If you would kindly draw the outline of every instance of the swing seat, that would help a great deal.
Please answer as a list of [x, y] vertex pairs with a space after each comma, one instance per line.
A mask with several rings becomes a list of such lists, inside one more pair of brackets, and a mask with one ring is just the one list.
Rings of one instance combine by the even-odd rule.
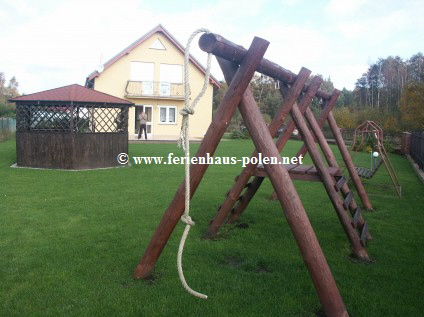
[[362, 167], [355, 167], [357, 173], [359, 177], [366, 179], [371, 179], [378, 170], [383, 163], [383, 161], [381, 158], [371, 171], [370, 169]]
[[356, 171], [359, 177], [363, 178], [368, 179], [372, 178], [374, 174], [372, 170], [362, 167], [356, 167]]

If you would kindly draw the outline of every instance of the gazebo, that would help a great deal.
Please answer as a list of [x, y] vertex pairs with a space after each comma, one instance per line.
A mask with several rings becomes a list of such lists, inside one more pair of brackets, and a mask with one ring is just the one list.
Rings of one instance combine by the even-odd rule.
[[27, 167], [63, 169], [85, 169], [122, 166], [117, 160], [118, 153], [128, 153], [128, 109], [134, 103], [75, 84], [58, 88], [22, 96], [10, 99], [11, 102], [16, 102], [16, 138], [17, 166]]

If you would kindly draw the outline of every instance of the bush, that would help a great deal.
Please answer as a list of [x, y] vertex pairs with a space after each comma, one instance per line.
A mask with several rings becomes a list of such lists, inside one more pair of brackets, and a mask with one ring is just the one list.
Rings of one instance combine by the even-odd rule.
[[248, 139], [249, 137], [249, 133], [248, 135], [247, 129], [242, 129], [240, 130], [236, 129], [238, 130], [233, 130], [231, 134], [231, 138], [234, 139]]
[[359, 151], [366, 152], [370, 153], [374, 148], [375, 140], [371, 139], [365, 139], [360, 148], [357, 147], [361, 144], [361, 140], [362, 141], [360, 138], [356, 140], [354, 147], [355, 151]]
[[357, 121], [356, 116], [350, 109], [346, 107], [341, 107], [343, 108], [338, 108], [333, 111], [334, 116], [339, 127], [342, 128], [353, 128], [357, 125]]
[[386, 152], [390, 153], [394, 153], [394, 147], [392, 142], [390, 141], [383, 141], [384, 149], [385, 147]]

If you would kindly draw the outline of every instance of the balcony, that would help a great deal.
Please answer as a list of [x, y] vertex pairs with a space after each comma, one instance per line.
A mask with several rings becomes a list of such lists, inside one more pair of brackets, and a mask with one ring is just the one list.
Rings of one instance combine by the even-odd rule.
[[181, 83], [157, 82], [147, 81], [128, 81], [125, 89], [127, 98], [134, 98], [163, 99], [184, 100], [184, 85]]

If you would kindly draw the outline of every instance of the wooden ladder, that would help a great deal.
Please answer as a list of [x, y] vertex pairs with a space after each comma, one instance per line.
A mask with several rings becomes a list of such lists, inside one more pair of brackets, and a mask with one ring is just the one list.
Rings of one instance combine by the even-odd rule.
[[343, 207], [346, 211], [350, 211], [351, 217], [352, 215], [352, 220], [351, 224], [357, 231], [363, 246], [366, 246], [367, 240], [371, 240], [371, 236], [368, 231], [368, 223], [363, 220], [361, 207], [356, 204], [354, 197], [354, 193], [351, 191], [341, 191], [342, 187], [347, 187], [347, 179], [343, 176], [335, 176], [335, 190], [341, 194], [343, 198]]
[[[276, 142], [276, 147], [280, 153], [295, 128], [299, 130], [306, 146], [297, 153], [304, 154], [309, 151], [318, 174], [331, 200], [340, 222], [349, 240], [354, 256], [365, 261], [370, 261], [360, 236], [352, 223], [352, 217], [343, 206], [344, 200], [335, 188], [336, 181], [334, 177], [334, 173], [330, 173], [329, 168], [336, 169], [341, 177], [338, 164], [322, 132], [321, 128], [327, 118], [340, 148], [348, 152], [342, 138], [335, 134], [341, 133], [331, 112], [339, 94], [334, 94], [325, 106], [318, 123], [309, 107], [311, 99], [307, 92], [315, 88], [311, 82], [309, 89], [302, 97], [298, 105], [297, 98], [290, 99], [291, 93], [296, 87], [290, 87], [289, 91], [284, 91], [284, 85], [280, 84], [280, 90], [285, 97], [280, 111], [284, 114], [290, 113], [292, 120], [287, 124], [286, 129]], [[204, 236], [206, 238], [214, 237], [221, 225], [227, 221], [232, 222], [237, 220], [257, 191], [266, 175], [257, 173], [257, 164], [249, 164], [235, 180], [234, 186], [227, 192], [225, 201], [218, 209], [216, 216], [211, 222]], [[277, 114], [269, 127], [270, 134], [274, 135], [276, 131], [272, 129], [276, 127], [275, 120], [281, 127], [281, 119], [285, 115]], [[346, 184], [340, 184], [340, 191], [348, 198], [350, 191]], [[314, 140], [317, 141], [329, 166], [325, 166], [321, 155]], [[349, 155], [349, 162], [353, 170], [349, 169], [349, 173], [359, 179], [354, 169], [353, 164]], [[364, 221], [359, 212], [358, 217], [358, 226], [363, 227]], [[349, 198], [352, 202], [352, 209], [357, 210], [356, 202]], [[256, 175], [254, 179], [249, 183], [252, 175]], [[258, 156], [257, 152], [253, 152], [252, 156]], [[245, 194], [240, 195], [245, 187]], [[295, 92], [299, 97], [299, 91]], [[295, 174], [293, 169], [291, 175]], [[237, 201], [237, 206], [233, 208]]]

